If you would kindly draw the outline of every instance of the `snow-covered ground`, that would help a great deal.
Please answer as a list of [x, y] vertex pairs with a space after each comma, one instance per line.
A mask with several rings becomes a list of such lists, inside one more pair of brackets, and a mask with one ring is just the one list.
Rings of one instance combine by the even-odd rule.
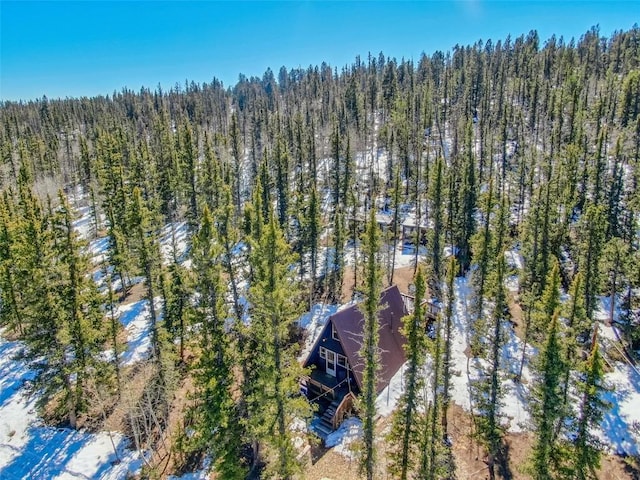
[[25, 397], [23, 383], [31, 378], [32, 374], [24, 363], [13, 359], [19, 353], [22, 347], [19, 342], [10, 342], [2, 338], [0, 331], [0, 479], [14, 480], [48, 479], [83, 480], [90, 479], [119, 480], [139, 471], [142, 465], [142, 460], [136, 452], [128, 449], [128, 442], [121, 434], [102, 432], [96, 434], [80, 431], [43, 426], [35, 412], [35, 399]]
[[[35, 398], [27, 398], [23, 384], [32, 378], [32, 373], [24, 363], [13, 358], [23, 349], [21, 343], [4, 340], [0, 330], [0, 479], [123, 479], [140, 471], [143, 461], [135, 451], [129, 449], [129, 442], [122, 434], [115, 432], [102, 432], [95, 434], [82, 431], [44, 426], [36, 413]], [[149, 303], [146, 299], [117, 307], [116, 313], [126, 332], [127, 341], [126, 350], [119, 355], [122, 365], [130, 365], [147, 358], [150, 346], [150, 320]], [[106, 279], [103, 267], [109, 247], [109, 240], [105, 237], [91, 240], [86, 250], [96, 268], [92, 276], [101, 291], [106, 291]], [[186, 224], [178, 224], [164, 229], [161, 238], [162, 251], [166, 257], [173, 258], [173, 245], [176, 244], [176, 256], [182, 259], [186, 250]], [[90, 207], [79, 207], [80, 218], [73, 223], [81, 238], [88, 239], [94, 234]], [[155, 298], [156, 308], [161, 312], [161, 299]], [[112, 285], [114, 292], [120, 288], [117, 278]], [[132, 283], [140, 283], [144, 278], [134, 277]], [[107, 275], [112, 275], [112, 269], [107, 269]], [[113, 352], [104, 352], [107, 356]]]
[[[633, 455], [640, 455], [640, 371], [631, 364], [618, 361], [609, 362], [612, 371], [605, 374], [606, 385], [608, 389], [603, 396], [605, 401], [609, 402], [611, 408], [606, 411], [600, 428], [596, 433], [606, 447], [613, 453]], [[601, 325], [599, 338], [602, 346], [601, 352], [616, 351], [622, 359], [622, 352], [616, 347], [619, 335], [611, 325]]]
[[[605, 446], [613, 453], [636, 455], [640, 453], [640, 373], [633, 366], [620, 362], [608, 362], [613, 370], [605, 376], [608, 391], [603, 398], [611, 403], [612, 408], [606, 412], [597, 434]], [[503, 386], [504, 397], [501, 412], [508, 421], [508, 431], [515, 432], [530, 430], [532, 426], [528, 408], [531, 387], [535, 381], [529, 367], [529, 361], [537, 355], [537, 351], [531, 346], [527, 347], [521, 382], [515, 382], [514, 377], [519, 371], [523, 344], [509, 325], [505, 323], [506, 340], [501, 352], [501, 364], [504, 371]], [[454, 401], [468, 411], [470, 410], [469, 378], [467, 374], [467, 356], [469, 341], [469, 320], [471, 316], [470, 308], [473, 297], [467, 278], [457, 278], [455, 287], [454, 332], [452, 352], [454, 374], [452, 378], [452, 397]], [[617, 341], [616, 335], [611, 326], [602, 325], [600, 338], [605, 356]], [[609, 318], [609, 298], [604, 297], [599, 300], [598, 316], [604, 320]], [[469, 359], [471, 378], [474, 378], [473, 364], [476, 359]]]
[[505, 258], [508, 265], [516, 269], [521, 270], [524, 268], [524, 259], [518, 248], [516, 248], [505, 251]]
[[327, 436], [324, 445], [330, 448], [334, 447], [335, 451], [349, 458], [356, 458], [356, 453], [352, 448], [352, 444], [362, 438], [362, 425], [361, 420], [355, 417], [352, 417], [345, 420], [336, 431]]
[[401, 396], [404, 392], [404, 378], [407, 365], [406, 362], [391, 379], [388, 386], [381, 391], [376, 400], [376, 412], [378, 416], [385, 417], [391, 415], [396, 408], [398, 402]]
[[[126, 350], [120, 354], [120, 360], [122, 365], [130, 365], [148, 358], [151, 346], [151, 319], [148, 299], [135, 302], [119, 306], [117, 310], [117, 315], [127, 334], [127, 341]], [[154, 301], [156, 312], [162, 312], [162, 301], [160, 297], [155, 297]], [[161, 320], [160, 314], [158, 320]]]
[[611, 453], [634, 455], [640, 455], [640, 375], [636, 369], [629, 365], [619, 362], [615, 362], [613, 371], [604, 375], [609, 389], [604, 395], [604, 399], [612, 406], [605, 414], [600, 428], [597, 433], [598, 436]]
[[160, 247], [164, 263], [168, 264], [173, 262], [175, 257], [177, 262], [181, 263], [185, 260], [188, 253], [189, 233], [188, 227], [186, 222], [174, 222], [164, 226], [160, 232], [159, 237]]

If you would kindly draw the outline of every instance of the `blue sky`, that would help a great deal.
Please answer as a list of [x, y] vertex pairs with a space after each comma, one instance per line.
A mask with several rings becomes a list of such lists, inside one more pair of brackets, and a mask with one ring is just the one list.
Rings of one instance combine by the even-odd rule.
[[636, 1], [500, 1], [342, 2], [248, 2], [146, 2], [140, 1], [84, 2], [13, 2], [0, 0], [0, 100], [88, 96], [112, 93], [126, 87], [138, 91], [142, 85], [154, 89], [159, 83], [166, 89], [183, 81], [210, 82], [214, 75], [227, 86], [235, 84], [239, 74], [262, 76], [268, 66], [277, 74], [282, 65], [292, 68], [319, 64], [324, 61], [339, 68], [353, 61], [358, 53], [364, 60], [369, 52], [399, 58], [419, 58], [420, 54], [449, 49], [456, 44], [467, 45], [479, 39], [496, 41], [511, 33], [514, 38], [536, 28], [543, 43], [551, 34], [577, 39], [592, 26], [598, 24], [602, 35], [608, 36], [614, 30], [627, 29], [640, 20], [640, 3]]

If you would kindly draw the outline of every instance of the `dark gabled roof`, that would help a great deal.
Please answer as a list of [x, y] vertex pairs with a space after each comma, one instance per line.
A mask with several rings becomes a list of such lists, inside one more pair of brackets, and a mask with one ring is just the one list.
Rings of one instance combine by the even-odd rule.
[[[380, 367], [378, 371], [377, 392], [379, 392], [388, 385], [391, 379], [406, 361], [404, 346], [406, 342], [405, 337], [399, 332], [402, 325], [402, 319], [407, 313], [403, 299], [397, 286], [391, 286], [382, 292], [379, 307], [379, 337]], [[333, 323], [342, 346], [353, 371], [359, 388], [362, 389], [362, 379], [364, 368], [364, 362], [359, 353], [363, 340], [364, 316], [358, 305], [353, 305], [338, 312], [331, 316], [325, 328], [329, 327], [329, 323]]]

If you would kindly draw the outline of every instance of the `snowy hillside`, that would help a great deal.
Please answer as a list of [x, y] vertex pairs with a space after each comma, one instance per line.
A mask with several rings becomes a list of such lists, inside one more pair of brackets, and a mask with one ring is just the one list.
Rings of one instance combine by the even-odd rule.
[[100, 432], [96, 434], [61, 428], [43, 426], [34, 409], [34, 399], [27, 398], [22, 384], [30, 379], [30, 370], [23, 363], [14, 360], [14, 356], [20, 352], [21, 346], [18, 342], [10, 342], [4, 339], [0, 330], [0, 479], [47, 479], [84, 480], [88, 479], [119, 480], [139, 471], [144, 461], [130, 448], [129, 442], [119, 433]]

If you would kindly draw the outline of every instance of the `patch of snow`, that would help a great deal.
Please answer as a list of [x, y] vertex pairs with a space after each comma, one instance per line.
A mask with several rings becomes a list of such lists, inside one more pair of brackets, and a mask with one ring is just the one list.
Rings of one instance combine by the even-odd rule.
[[166, 224], [161, 230], [159, 237], [160, 248], [164, 264], [172, 263], [174, 258], [180, 263], [185, 260], [188, 252], [189, 236], [188, 226], [186, 222], [175, 222]]
[[451, 382], [451, 399], [466, 410], [470, 410], [470, 400], [469, 385], [467, 371], [467, 363], [468, 359], [466, 353], [469, 343], [469, 329], [472, 318], [469, 302], [472, 291], [467, 278], [456, 278], [454, 287], [455, 297], [453, 317], [453, 322], [451, 350], [452, 369]]
[[119, 433], [110, 433], [103, 432], [95, 434], [74, 430], [42, 426], [35, 412], [35, 398], [27, 398], [22, 389], [23, 383], [32, 377], [32, 373], [24, 363], [14, 360], [14, 356], [21, 350], [22, 346], [19, 342], [9, 342], [0, 337], [0, 479], [38, 479], [43, 478], [72, 480], [89, 479], [118, 480], [137, 473], [142, 465], [142, 460], [136, 452], [128, 449], [128, 440]]
[[608, 341], [618, 342], [619, 334], [617, 331], [616, 327], [611, 325], [605, 324], [600, 324], [599, 326], [598, 335], [601, 341], [605, 339]]
[[445, 246], [443, 250], [443, 254], [444, 258], [447, 258], [453, 255], [457, 255], [459, 251], [458, 247], [454, 246]]
[[376, 399], [376, 413], [383, 417], [387, 417], [394, 411], [401, 396], [404, 392], [404, 375], [408, 364], [406, 362], [390, 380], [389, 385], [383, 389]]
[[248, 247], [246, 243], [244, 242], [238, 242], [231, 250], [231, 254], [234, 256], [242, 255], [248, 251]]
[[[595, 319], [605, 322], [610, 322], [611, 296], [598, 296], [596, 299], [596, 308], [593, 315]], [[620, 316], [620, 306], [622, 305], [622, 301], [620, 298], [616, 298], [615, 305], [613, 313], [613, 322], [617, 322]]]
[[[395, 269], [414, 266], [416, 257], [415, 254], [415, 246], [409, 243], [399, 242], [396, 246]], [[420, 246], [418, 250], [418, 262], [423, 262], [427, 253], [425, 246]], [[390, 251], [389, 255], [391, 255]]]
[[[415, 265], [416, 251], [416, 247], [411, 243], [402, 243], [398, 252], [396, 255], [396, 268], [406, 267]], [[425, 246], [420, 245], [418, 248], [418, 262], [423, 262], [428, 252]]]
[[363, 434], [361, 421], [355, 417], [350, 417], [343, 422], [337, 430], [328, 435], [325, 441], [325, 446], [330, 448], [333, 447], [335, 452], [339, 453], [348, 458], [352, 459], [356, 459], [356, 452], [351, 447], [353, 443], [361, 439]]
[[512, 267], [518, 270], [524, 270], [524, 261], [523, 257], [517, 248], [513, 248], [515, 249], [508, 250], [504, 253], [507, 264]]
[[81, 214], [80, 218], [77, 219], [72, 222], [73, 229], [77, 232], [80, 238], [85, 239], [90, 238], [94, 225], [91, 218], [91, 207], [83, 207], [75, 208], [76, 213]]
[[[127, 333], [127, 349], [120, 355], [122, 365], [131, 365], [147, 358], [151, 347], [151, 324], [149, 303], [146, 299], [128, 304], [119, 306], [117, 310], [119, 318]], [[161, 297], [155, 297], [154, 302], [157, 312], [161, 313], [162, 301]]]
[[504, 284], [505, 282], [505, 286], [510, 292], [515, 293], [519, 292], [520, 285], [519, 284], [519, 279], [518, 275], [511, 275], [506, 278]]
[[90, 242], [87, 250], [91, 258], [93, 265], [98, 265], [105, 261], [110, 247], [110, 241], [109, 237], [101, 237]]
[[637, 370], [629, 365], [619, 362], [612, 363], [614, 370], [604, 376], [609, 389], [603, 396], [604, 400], [610, 403], [611, 407], [605, 414], [596, 435], [608, 446], [611, 452], [619, 454], [640, 455], [640, 405], [640, 375]]
[[507, 335], [506, 341], [501, 350], [501, 366], [507, 377], [502, 380], [503, 396], [503, 404], [500, 411], [508, 420], [508, 431], [513, 432], [522, 432], [530, 422], [530, 417], [528, 409], [529, 387], [532, 383], [532, 376], [529, 366], [529, 359], [537, 355], [537, 351], [529, 345], [527, 346], [524, 364], [522, 370], [522, 376], [519, 382], [514, 381], [520, 370], [523, 343], [516, 335], [510, 323], [506, 322], [502, 329]]

